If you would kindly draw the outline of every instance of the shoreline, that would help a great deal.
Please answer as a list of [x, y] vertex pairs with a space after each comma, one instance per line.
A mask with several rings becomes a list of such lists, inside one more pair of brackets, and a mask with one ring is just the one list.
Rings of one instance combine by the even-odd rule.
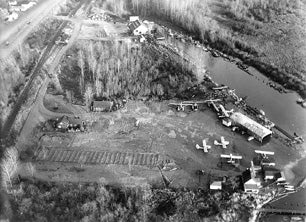
[[196, 32], [192, 32], [178, 24], [174, 21], [169, 21], [165, 18], [161, 17], [157, 19], [152, 16], [143, 16], [144, 19], [152, 20], [153, 21], [169, 30], [173, 29], [178, 32], [183, 34], [185, 38], [190, 38], [194, 41], [198, 41], [202, 45], [206, 47], [210, 47], [212, 51], [216, 50], [220, 52], [222, 57], [227, 58], [231, 56], [242, 61], [244, 65], [250, 66], [254, 68], [272, 81], [282, 86], [288, 91], [293, 91], [297, 93], [302, 99], [306, 99], [306, 83], [303, 79], [296, 77], [297, 74], [284, 73], [277, 68], [270, 64], [262, 63], [264, 62], [259, 61], [259, 57], [256, 58], [253, 54], [258, 54], [255, 50], [255, 52], [248, 53], [248, 49], [241, 48], [241, 50], [237, 48], [233, 48], [228, 45], [225, 40], [217, 40], [214, 42], [206, 40], [201, 39], [200, 34]]

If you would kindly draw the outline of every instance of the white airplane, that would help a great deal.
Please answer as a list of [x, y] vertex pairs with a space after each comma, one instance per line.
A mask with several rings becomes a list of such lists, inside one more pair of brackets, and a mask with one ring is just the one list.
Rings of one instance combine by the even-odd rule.
[[221, 148], [225, 148], [223, 149], [227, 148], [227, 145], [229, 145], [229, 141], [226, 141], [224, 137], [222, 135], [221, 137], [221, 141], [219, 142], [216, 140], [214, 140], [214, 145], [219, 145], [223, 147]]
[[209, 151], [207, 150], [212, 148], [211, 147], [210, 145], [207, 145], [206, 140], [205, 138], [203, 141], [202, 139], [202, 143], [203, 147], [199, 146], [201, 145], [196, 144], [196, 149], [199, 149], [197, 150], [202, 149], [204, 149], [202, 150], [206, 153]]
[[260, 155], [264, 158], [268, 158], [267, 155], [274, 155], [274, 152], [270, 151], [267, 151], [255, 150], [255, 154], [256, 153]]
[[242, 156], [238, 155], [236, 155], [228, 154], [230, 155], [226, 154], [221, 154], [220, 157], [223, 158], [230, 159], [226, 162], [233, 164], [235, 164], [235, 160], [239, 160], [242, 159]]
[[222, 113], [222, 115], [218, 117], [222, 117], [220, 118], [224, 117], [228, 117], [227, 118], [235, 111], [233, 109], [229, 110], [226, 110], [224, 106], [220, 104], [219, 107]]

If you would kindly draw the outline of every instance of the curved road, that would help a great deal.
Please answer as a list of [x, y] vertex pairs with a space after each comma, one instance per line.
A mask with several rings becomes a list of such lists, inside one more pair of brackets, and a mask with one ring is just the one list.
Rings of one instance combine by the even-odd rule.
[[[8, 117], [4, 123], [2, 128], [0, 131], [0, 139], [4, 139], [8, 136], [18, 114], [22, 106], [26, 100], [28, 96], [29, 91], [30, 91], [33, 80], [37, 77], [41, 70], [41, 69], [48, 58], [56, 40], [59, 36], [68, 23], [68, 21], [63, 21], [60, 26], [59, 28], [53, 37], [52, 40], [47, 46], [37, 64], [34, 69], [28, 82], [18, 98], [11, 112]], [[69, 17], [73, 16], [78, 10], [86, 0], [82, 0], [78, 5], [69, 15]]]

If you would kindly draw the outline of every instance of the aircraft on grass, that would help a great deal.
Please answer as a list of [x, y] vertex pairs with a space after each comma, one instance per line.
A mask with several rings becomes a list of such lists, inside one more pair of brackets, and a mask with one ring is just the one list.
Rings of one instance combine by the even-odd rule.
[[199, 146], [201, 145], [196, 144], [196, 149], [199, 149], [197, 150], [202, 149], [204, 149], [202, 150], [206, 153], [209, 151], [207, 150], [212, 148], [211, 147], [210, 145], [207, 145], [206, 140], [205, 138], [203, 141], [202, 139], [202, 146], [204, 147]]
[[219, 142], [216, 140], [214, 140], [214, 145], [219, 145], [223, 147], [221, 148], [225, 148], [223, 149], [227, 148], [227, 145], [229, 145], [229, 141], [226, 141], [224, 137], [222, 135], [221, 137], [221, 141]]
[[256, 153], [260, 155], [264, 158], [268, 158], [267, 154], [268, 155], [274, 155], [275, 153], [271, 151], [267, 151], [255, 150], [255, 154]]
[[255, 150], [255, 153], [259, 155], [259, 158], [261, 158], [261, 164], [264, 165], [271, 166], [275, 166], [275, 163], [273, 158], [269, 158], [268, 155], [271, 156], [275, 155], [274, 154], [274, 152], [268, 151]]
[[235, 161], [242, 159], [242, 156], [238, 155], [236, 155], [228, 154], [230, 155], [226, 154], [222, 154], [219, 156], [223, 159], [228, 159], [227, 162], [227, 163], [234, 164], [232, 165], [239, 164]]

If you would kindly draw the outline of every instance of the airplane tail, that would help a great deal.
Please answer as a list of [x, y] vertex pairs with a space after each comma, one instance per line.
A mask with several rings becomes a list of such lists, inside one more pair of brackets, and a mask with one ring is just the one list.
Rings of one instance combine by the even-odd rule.
[[215, 140], [214, 141], [214, 145], [220, 145], [220, 143]]
[[202, 147], [200, 147], [197, 143], [196, 145], [196, 149], [202, 149]]

